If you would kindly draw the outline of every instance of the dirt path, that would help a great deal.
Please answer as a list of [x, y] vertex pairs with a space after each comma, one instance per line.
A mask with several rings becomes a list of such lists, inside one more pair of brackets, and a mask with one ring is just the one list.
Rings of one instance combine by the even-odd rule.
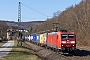
[[77, 50], [77, 53], [74, 55], [65, 54], [63, 55], [59, 54], [55, 54], [57, 53], [48, 49], [46, 49], [43, 47], [38, 46], [29, 42], [24, 42], [31, 47], [29, 48], [31, 49], [35, 52], [34, 53], [43, 58], [43, 60], [90, 60], [90, 51], [86, 50]]
[[8, 55], [10, 51], [11, 51], [13, 46], [14, 46], [14, 41], [8, 41], [8, 42], [1, 46], [0, 49], [0, 58], [1, 58]]

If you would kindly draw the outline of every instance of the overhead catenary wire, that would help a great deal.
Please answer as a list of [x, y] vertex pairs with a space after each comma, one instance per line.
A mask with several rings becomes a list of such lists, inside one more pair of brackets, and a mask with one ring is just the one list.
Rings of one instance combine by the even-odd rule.
[[39, 13], [47, 17], [49, 17], [49, 16], [43, 13], [42, 13], [31, 7], [22, 3], [21, 4], [23, 5]]
[[46, 19], [44, 18], [33, 18], [35, 17], [31, 18], [23, 17], [21, 18], [30, 19]]

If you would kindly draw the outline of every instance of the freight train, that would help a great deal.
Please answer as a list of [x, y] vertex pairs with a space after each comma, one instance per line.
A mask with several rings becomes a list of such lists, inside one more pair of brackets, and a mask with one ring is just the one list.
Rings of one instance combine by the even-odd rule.
[[45, 47], [54, 49], [56, 51], [66, 53], [67, 52], [71, 53], [75, 53], [76, 51], [76, 36], [74, 32], [60, 31], [56, 32], [52, 32], [48, 33], [37, 34], [35, 33], [30, 35], [29, 37], [29, 41], [38, 45], [43, 46]]

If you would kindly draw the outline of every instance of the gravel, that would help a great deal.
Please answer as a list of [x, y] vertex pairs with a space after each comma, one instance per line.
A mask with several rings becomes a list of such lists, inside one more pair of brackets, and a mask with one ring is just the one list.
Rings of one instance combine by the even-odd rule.
[[55, 52], [49, 49], [46, 49], [43, 47], [38, 46], [29, 42], [25, 42], [25, 44], [26, 44], [31, 47], [29, 48], [32, 49], [36, 55], [39, 55], [37, 56], [44, 58], [41, 60], [90, 60], [90, 51], [88, 50], [80, 49], [82, 50], [78, 49], [76, 54], [74, 55], [69, 54], [65, 54], [61, 55], [63, 54], [58, 54]]

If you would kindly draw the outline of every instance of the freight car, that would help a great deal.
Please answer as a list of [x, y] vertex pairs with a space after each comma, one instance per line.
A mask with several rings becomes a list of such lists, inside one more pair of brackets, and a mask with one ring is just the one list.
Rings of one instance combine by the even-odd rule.
[[40, 40], [39, 36], [41, 35], [35, 33], [34, 35], [33, 33], [33, 40], [32, 38], [33, 43], [38, 44], [40, 42], [39, 38]]
[[42, 46], [46, 46], [47, 34], [48, 33], [42, 33], [44, 34], [40, 34], [40, 45]]
[[[65, 52], [63, 53], [67, 52], [71, 53], [71, 52], [75, 53], [76, 49], [76, 36], [74, 32], [70, 32], [64, 31], [63, 32], [59, 31], [57, 32], [52, 32], [48, 33], [36, 34], [31, 35], [30, 39], [31, 38], [32, 38], [31, 42], [32, 41], [35, 43], [37, 43], [41, 45], [42, 46], [44, 46], [48, 48], [53, 48], [51, 49], [61, 52]], [[33, 35], [33, 38], [32, 37]]]

